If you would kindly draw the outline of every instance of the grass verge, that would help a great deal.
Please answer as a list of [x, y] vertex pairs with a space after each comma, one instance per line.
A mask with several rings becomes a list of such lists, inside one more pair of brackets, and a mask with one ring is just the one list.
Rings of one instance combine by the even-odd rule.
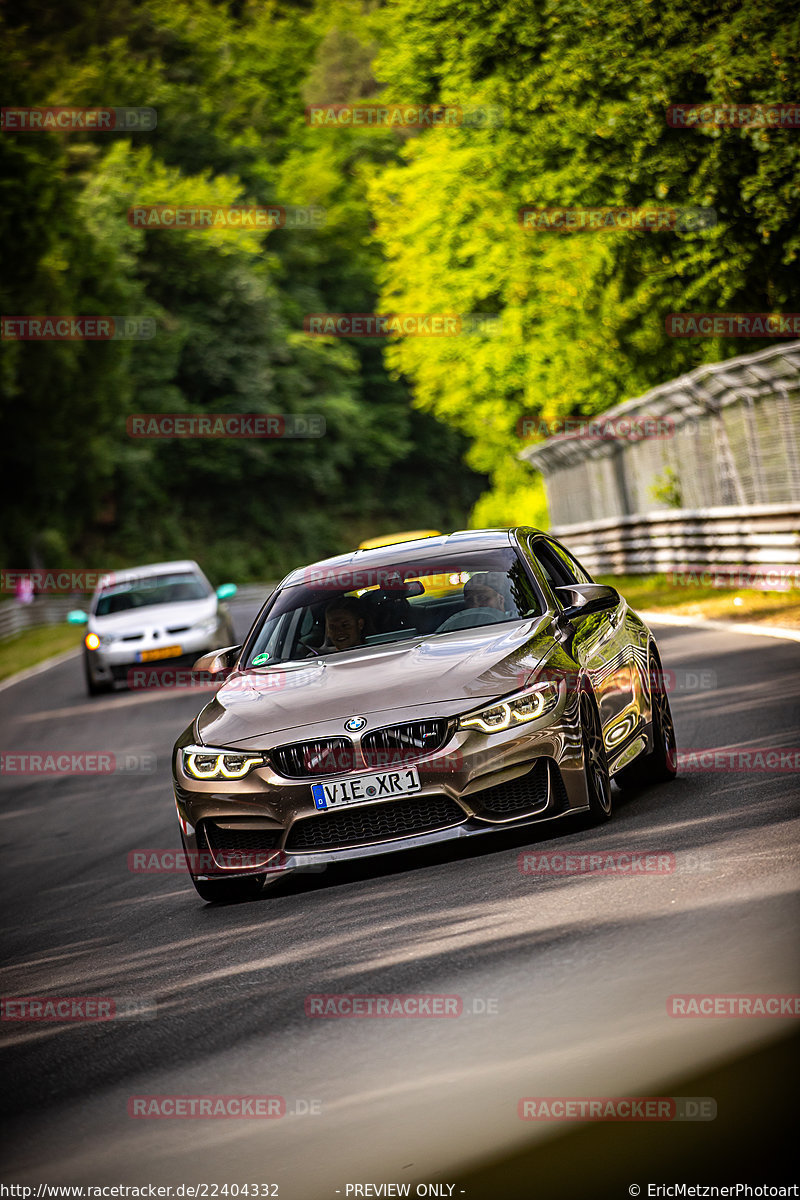
[[778, 592], [770, 592], [750, 589], [718, 588], [706, 585], [677, 583], [667, 575], [648, 576], [600, 576], [597, 581], [616, 587], [635, 610], [658, 610], [679, 615], [779, 626], [790, 628], [800, 628], [800, 590], [794, 589]]
[[77, 648], [80, 643], [80, 637], [76, 627], [65, 623], [56, 625], [41, 626], [30, 629], [0, 641], [0, 680], [7, 678], [36, 664], [70, 649]]

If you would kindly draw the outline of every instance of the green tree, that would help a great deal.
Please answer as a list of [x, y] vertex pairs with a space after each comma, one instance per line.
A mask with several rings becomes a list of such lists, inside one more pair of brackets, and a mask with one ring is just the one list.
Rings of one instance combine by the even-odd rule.
[[[514, 520], [516, 487], [509, 487], [509, 464], [521, 446], [515, 430], [522, 414], [552, 418], [595, 413], [699, 364], [761, 347], [764, 343], [738, 339], [671, 340], [664, 330], [665, 317], [672, 311], [797, 311], [800, 153], [796, 130], [764, 128], [674, 129], [665, 122], [666, 106], [682, 102], [763, 103], [791, 100], [799, 91], [797, 9], [780, 0], [766, 7], [751, 0], [671, 0], [659, 6], [640, 0], [620, 8], [613, 0], [545, 0], [534, 7], [522, 0], [396, 0], [382, 10], [381, 51], [375, 68], [389, 99], [500, 106], [506, 114], [502, 126], [433, 130], [407, 142], [400, 165], [390, 164], [372, 179], [371, 198], [385, 252], [381, 305], [409, 311], [495, 311], [502, 317], [502, 335], [487, 341], [464, 338], [424, 346], [419, 338], [400, 341], [392, 349], [390, 365], [412, 381], [417, 404], [471, 437], [471, 465], [494, 476], [494, 496], [479, 511], [508, 505], [507, 520]], [[564, 235], [520, 229], [516, 212], [523, 206], [675, 206], [714, 210], [716, 225], [680, 233], [612, 232]]]

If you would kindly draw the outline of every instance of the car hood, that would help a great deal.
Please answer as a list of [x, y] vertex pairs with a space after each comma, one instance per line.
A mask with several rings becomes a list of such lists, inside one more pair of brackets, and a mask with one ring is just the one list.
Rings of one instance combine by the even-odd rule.
[[449, 715], [469, 709], [483, 698], [504, 695], [523, 687], [531, 673], [553, 645], [546, 616], [498, 626], [470, 629], [291, 664], [233, 673], [197, 719], [197, 733], [204, 744], [226, 746], [257, 741], [274, 742], [274, 734], [296, 729], [304, 736], [342, 735], [344, 721], [355, 715], [376, 717], [370, 728], [417, 716]]
[[92, 615], [89, 619], [89, 628], [100, 635], [131, 633], [155, 628], [160, 630], [172, 627], [189, 626], [215, 616], [217, 611], [217, 597], [210, 596], [203, 599], [147, 606], [103, 616]]

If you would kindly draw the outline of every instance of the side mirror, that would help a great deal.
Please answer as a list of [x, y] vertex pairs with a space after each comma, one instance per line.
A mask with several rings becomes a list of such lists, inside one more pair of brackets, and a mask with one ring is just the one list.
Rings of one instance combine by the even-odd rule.
[[580, 620], [591, 615], [616, 608], [621, 603], [621, 597], [614, 587], [597, 584], [575, 584], [573, 585], [556, 587], [555, 592], [565, 605], [563, 615], [568, 621]]
[[210, 652], [200, 657], [193, 665], [192, 673], [206, 673], [214, 676], [224, 674], [231, 670], [242, 648], [241, 646], [233, 646]]
[[216, 595], [218, 599], [222, 601], [230, 599], [236, 595], [238, 590], [237, 585], [230, 583], [226, 583], [219, 586], [216, 590]]
[[88, 621], [88, 614], [83, 610], [79, 610], [71, 610], [67, 615], [67, 623], [75, 625], [85, 625]]

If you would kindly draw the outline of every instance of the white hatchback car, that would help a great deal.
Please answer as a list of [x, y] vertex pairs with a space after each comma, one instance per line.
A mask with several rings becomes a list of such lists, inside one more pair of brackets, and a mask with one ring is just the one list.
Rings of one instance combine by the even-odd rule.
[[206, 651], [235, 642], [232, 620], [224, 601], [236, 595], [236, 585], [227, 583], [214, 590], [196, 562], [187, 559], [142, 566], [109, 574], [101, 579], [90, 603], [89, 611], [74, 610], [67, 616], [70, 623], [87, 625], [84, 641], [84, 666], [87, 690], [91, 696], [110, 690], [115, 682], [128, 680], [130, 671], [141, 664], [153, 664], [157, 668], [182, 666], [189, 667]]

